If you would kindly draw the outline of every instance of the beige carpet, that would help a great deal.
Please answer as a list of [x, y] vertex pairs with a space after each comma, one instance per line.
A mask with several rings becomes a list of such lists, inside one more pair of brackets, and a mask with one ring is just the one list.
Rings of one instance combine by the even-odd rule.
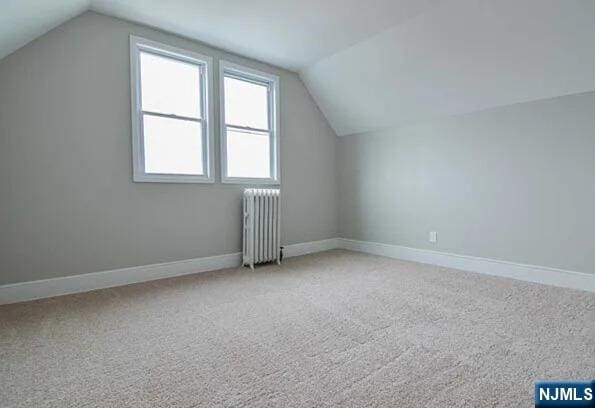
[[325, 253], [286, 260], [282, 266], [259, 267], [255, 272], [240, 268], [26, 303], [0, 307], [0, 407], [312, 407], [319, 406], [374, 407], [494, 407], [533, 406], [533, 382], [540, 378], [595, 378], [595, 294], [563, 289], [337, 250]]

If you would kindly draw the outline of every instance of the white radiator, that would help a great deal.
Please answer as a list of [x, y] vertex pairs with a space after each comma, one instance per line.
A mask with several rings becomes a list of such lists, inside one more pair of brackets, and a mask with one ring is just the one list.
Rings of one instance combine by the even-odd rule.
[[276, 261], [280, 264], [280, 190], [276, 189], [244, 189], [243, 211], [244, 215], [243, 238], [243, 264], [254, 268], [254, 264]]

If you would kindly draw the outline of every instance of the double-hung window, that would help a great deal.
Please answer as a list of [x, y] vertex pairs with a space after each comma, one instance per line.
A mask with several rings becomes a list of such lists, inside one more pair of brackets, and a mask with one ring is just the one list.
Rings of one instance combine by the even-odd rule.
[[220, 60], [220, 100], [221, 162], [222, 181], [228, 183], [278, 184], [279, 178], [278, 170], [279, 166], [278, 159], [279, 146], [278, 139], [278, 115], [279, 79], [275, 76]]
[[135, 181], [174, 182], [213, 182], [212, 138], [211, 121], [209, 115], [210, 79], [212, 58], [136, 37], [130, 36], [132, 94], [133, 172]]

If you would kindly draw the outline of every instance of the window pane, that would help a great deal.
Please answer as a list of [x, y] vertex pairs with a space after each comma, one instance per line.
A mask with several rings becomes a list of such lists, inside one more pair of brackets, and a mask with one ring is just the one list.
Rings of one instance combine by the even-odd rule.
[[268, 95], [267, 86], [228, 77], [224, 77], [225, 97], [225, 124], [269, 130], [268, 119]]
[[144, 131], [145, 173], [171, 174], [203, 175], [202, 137], [202, 131], [201, 124], [197, 122], [159, 117], [145, 114], [143, 119]]
[[252, 132], [247, 132], [227, 128], [227, 173], [228, 177], [254, 178], [268, 178], [271, 176], [270, 167], [270, 137], [268, 133]]
[[140, 52], [141, 76], [142, 110], [196, 118], [200, 117], [201, 108], [200, 87], [200, 70], [198, 66], [148, 53]]

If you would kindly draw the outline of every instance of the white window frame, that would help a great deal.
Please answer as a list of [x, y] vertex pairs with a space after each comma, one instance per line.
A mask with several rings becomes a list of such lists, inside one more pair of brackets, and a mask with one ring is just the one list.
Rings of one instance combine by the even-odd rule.
[[[279, 77], [275, 75], [260, 71], [237, 64], [222, 60], [219, 60], [220, 122], [221, 168], [221, 178], [223, 183], [236, 184], [267, 184], [276, 185], [280, 184], [279, 147]], [[239, 79], [254, 82], [262, 85], [266, 85], [268, 89], [268, 106], [269, 128], [266, 132], [270, 134], [270, 161], [271, 177], [267, 178], [258, 178], [228, 177], [227, 172], [227, 127], [225, 117], [225, 102], [224, 79], [227, 73]], [[238, 126], [233, 127], [246, 130], [266, 131], [262, 129], [245, 128]]]
[[[214, 183], [213, 136], [213, 113], [211, 107], [211, 98], [213, 86], [213, 61], [211, 57], [131, 35], [130, 40], [131, 92], [132, 114], [133, 180], [137, 182], [199, 183]], [[146, 173], [144, 166], [144, 151], [143, 118], [141, 90], [140, 54], [141, 51], [200, 66], [202, 88], [201, 99], [201, 119], [189, 118], [176, 115], [161, 114], [157, 112], [149, 113], [153, 115], [184, 120], [191, 120], [200, 122], [202, 127], [203, 175], [165, 174]]]

